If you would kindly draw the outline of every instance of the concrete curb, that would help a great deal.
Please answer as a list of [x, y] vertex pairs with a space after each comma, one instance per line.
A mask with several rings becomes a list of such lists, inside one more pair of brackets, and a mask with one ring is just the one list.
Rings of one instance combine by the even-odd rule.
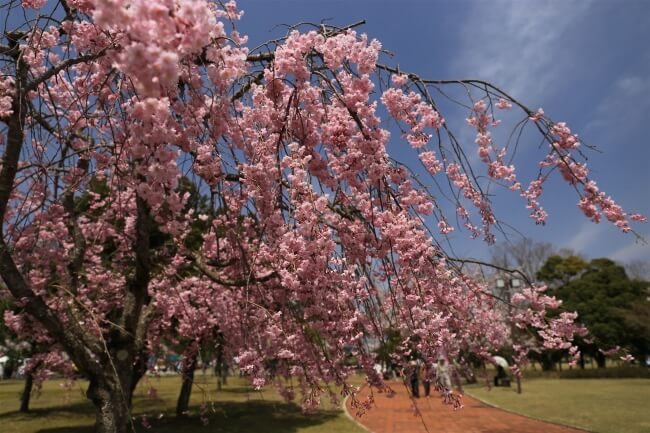
[[[343, 410], [347, 418], [348, 418], [361, 428], [363, 430], [369, 433], [374, 433], [358, 421], [354, 416], [350, 414], [347, 408], [347, 403], [349, 396], [346, 396], [343, 402]], [[363, 385], [361, 389], [366, 385]]]

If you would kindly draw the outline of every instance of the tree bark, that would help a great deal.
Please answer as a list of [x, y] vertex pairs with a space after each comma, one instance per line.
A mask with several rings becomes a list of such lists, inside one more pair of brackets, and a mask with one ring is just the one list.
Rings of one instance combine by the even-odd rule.
[[517, 393], [519, 394], [523, 393], [522, 392], [521, 373], [515, 375], [516, 386], [517, 388]]
[[606, 366], [606, 357], [600, 351], [596, 351], [594, 357], [596, 361], [598, 369], [599, 368], [605, 368]]
[[176, 416], [187, 416], [189, 409], [189, 405], [193, 383], [195, 370], [197, 365], [197, 355], [195, 352], [183, 367], [182, 374], [182, 383], [180, 392], [177, 403], [176, 412]]
[[87, 393], [87, 397], [92, 401], [96, 408], [96, 414], [95, 433], [129, 433], [132, 424], [129, 407], [130, 395], [130, 386], [123, 386], [121, 387], [113, 382], [109, 382], [102, 380], [91, 380]]
[[217, 392], [222, 390], [223, 381], [222, 383], [223, 377], [223, 354], [222, 343], [217, 348], [217, 357], [215, 367], [215, 374], [217, 378]]
[[33, 387], [33, 375], [30, 373], [26, 375], [24, 387], [23, 392], [21, 396], [20, 412], [26, 413], [29, 412], [29, 405], [32, 391]]
[[[149, 302], [148, 286], [151, 276], [150, 232], [151, 224], [150, 210], [145, 200], [137, 194], [136, 198], [137, 212], [135, 239], [132, 248], [135, 255], [134, 275], [127, 281], [122, 309], [116, 308], [113, 315], [108, 322], [117, 324], [109, 329], [107, 340], [102, 342], [76, 319], [76, 315], [86, 314], [86, 310], [71, 308], [69, 312], [69, 320], [63, 321], [57, 310], [51, 309], [45, 299], [35, 293], [23, 274], [3, 236], [0, 236], [0, 276], [14, 298], [23, 302], [25, 312], [40, 321], [50, 336], [62, 346], [79, 369], [91, 381], [86, 395], [96, 407], [96, 433], [126, 433], [131, 430], [130, 405], [134, 387], [146, 369], [136, 362], [146, 363], [146, 358], [138, 359], [146, 340]], [[24, 129], [29, 112], [28, 95], [39, 83], [52, 76], [66, 66], [83, 62], [92, 58], [82, 56], [64, 61], [29, 84], [29, 66], [23, 58], [19, 37], [9, 37], [9, 50], [3, 53], [12, 58], [15, 64], [15, 89], [11, 104], [12, 113], [6, 121], [7, 131], [0, 169], [0, 221], [5, 219], [17, 174], [23, 144], [26, 138]], [[74, 194], [67, 194], [63, 201], [65, 207], [70, 214], [68, 228], [75, 243], [73, 257], [68, 266], [73, 287], [81, 270], [85, 248], [83, 236], [76, 225], [74, 207]], [[85, 162], [81, 162], [79, 168], [83, 170]]]
[[553, 371], [554, 369], [554, 364], [551, 355], [545, 352], [543, 352], [540, 361], [542, 366], [542, 370], [545, 371]]

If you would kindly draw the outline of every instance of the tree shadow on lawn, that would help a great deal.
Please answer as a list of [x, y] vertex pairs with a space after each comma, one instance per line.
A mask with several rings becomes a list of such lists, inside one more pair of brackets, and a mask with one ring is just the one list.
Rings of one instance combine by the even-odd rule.
[[[275, 401], [252, 400], [244, 402], [219, 402], [209, 403], [207, 416], [209, 423], [204, 426], [198, 415], [199, 408], [195, 406], [191, 408], [192, 416], [185, 418], [176, 418], [172, 412], [165, 412], [160, 418], [160, 412], [147, 412], [145, 408], [140, 408], [135, 415], [134, 424], [138, 433], [242, 433], [254, 431], [261, 431], [271, 433], [294, 433], [304, 428], [324, 423], [332, 420], [340, 415], [340, 410], [323, 410], [313, 414], [304, 414], [299, 406], [293, 403], [287, 403]], [[80, 405], [62, 406], [42, 410], [38, 409], [28, 417], [45, 417], [52, 415], [60, 416], [59, 411], [67, 412], [74, 416], [77, 409], [82, 410], [87, 414], [94, 411], [91, 405]], [[82, 427], [68, 427], [42, 428], [36, 433], [93, 433], [92, 425]], [[151, 428], [145, 428], [141, 423], [141, 413], [146, 413]], [[0, 415], [0, 424], [4, 418]], [[19, 421], [16, 417], [12, 421]]]
[[253, 395], [259, 395], [259, 391], [256, 391], [249, 386], [224, 386], [221, 390], [215, 391], [215, 387], [211, 384], [208, 386], [200, 386], [200, 384], [197, 384], [194, 393], [199, 392], [202, 388], [208, 391], [215, 392], [226, 395], [229, 394], [245, 394], [247, 393]]
[[[18, 421], [34, 419], [41, 419], [45, 420], [49, 416], [55, 416], [59, 417], [68, 416], [78, 416], [82, 415], [94, 417], [95, 410], [90, 402], [80, 402], [74, 403], [57, 405], [40, 408], [30, 408], [29, 412], [25, 413], [16, 410], [0, 414], [0, 425], [3, 425], [7, 419], [11, 419], [11, 421]], [[17, 403], [15, 407], [19, 407]]]

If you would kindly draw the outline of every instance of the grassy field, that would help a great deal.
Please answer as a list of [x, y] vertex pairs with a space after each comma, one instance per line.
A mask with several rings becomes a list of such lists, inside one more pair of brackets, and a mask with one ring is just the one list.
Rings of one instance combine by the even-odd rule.
[[[217, 393], [214, 378], [198, 374], [191, 405], [192, 412], [189, 419], [177, 420], [173, 414], [180, 383], [179, 377], [147, 378], [137, 388], [134, 403], [134, 414], [137, 418], [146, 413], [153, 427], [145, 430], [138, 419], [136, 425], [138, 432], [165, 433], [229, 433], [259, 431], [271, 433], [363, 433], [362, 429], [346, 417], [340, 408], [326, 405], [318, 415], [304, 415], [297, 405], [284, 403], [271, 388], [262, 392], [253, 391], [241, 378], [231, 378], [227, 387]], [[650, 379], [583, 379], [579, 380], [531, 379], [523, 382], [524, 393], [518, 396], [513, 388], [493, 388], [489, 391], [483, 386], [472, 386], [465, 389], [468, 393], [496, 406], [532, 417], [574, 426], [600, 433], [650, 433]], [[32, 412], [24, 415], [18, 412], [18, 398], [22, 389], [22, 381], [0, 381], [0, 433], [92, 433], [94, 410], [83, 394], [87, 383], [78, 381], [71, 390], [62, 389], [60, 380], [52, 380], [45, 383], [41, 394], [32, 400]], [[209, 425], [203, 426], [198, 415], [199, 407], [204, 400], [209, 402]], [[158, 394], [154, 397], [146, 395], [152, 386]]]
[[[177, 376], [145, 379], [137, 388], [134, 403], [134, 413], [136, 417], [146, 413], [152, 427], [146, 430], [138, 419], [135, 424], [138, 432], [165, 433], [229, 433], [260, 431], [271, 433], [362, 433], [362, 429], [346, 417], [340, 408], [327, 406], [317, 415], [304, 415], [298, 405], [284, 403], [273, 389], [258, 393], [246, 385], [240, 378], [231, 378], [224, 390], [217, 392], [215, 380], [210, 376], [203, 377], [198, 374], [192, 397], [190, 419], [177, 420], [174, 415], [175, 405], [181, 380]], [[40, 395], [32, 400], [32, 413], [22, 414], [17, 411], [19, 404], [18, 399], [23, 385], [22, 381], [0, 381], [0, 432], [8, 433], [91, 433], [94, 420], [94, 408], [83, 395], [87, 383], [78, 381], [72, 390], [62, 389], [60, 380], [52, 380], [45, 383]], [[203, 426], [198, 415], [200, 404], [209, 400], [209, 425]], [[151, 385], [158, 391], [155, 398], [146, 395]]]
[[520, 396], [515, 392], [515, 388], [493, 388], [489, 390], [484, 386], [471, 386], [466, 389], [467, 393], [491, 404], [510, 411], [536, 418], [573, 426], [600, 433], [650, 433], [650, 379], [579, 379], [575, 380], [539, 379], [532, 379], [523, 381], [523, 392]]

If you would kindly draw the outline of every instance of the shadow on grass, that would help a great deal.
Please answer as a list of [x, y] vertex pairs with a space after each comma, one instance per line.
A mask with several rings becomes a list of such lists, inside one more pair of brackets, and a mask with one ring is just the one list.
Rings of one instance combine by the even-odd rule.
[[[215, 402], [209, 405], [207, 417], [210, 422], [204, 426], [198, 415], [199, 407], [191, 407], [193, 415], [186, 418], [176, 418], [172, 413], [164, 413], [160, 419], [158, 413], [152, 412], [148, 413], [151, 428], [147, 429], [141, 425], [140, 415], [136, 414], [135, 428], [138, 433], [241, 433], [255, 431], [261, 431], [271, 433], [295, 433], [306, 427], [313, 426], [330, 421], [339, 416], [340, 412], [333, 410], [326, 410], [313, 414], [304, 414], [298, 405], [284, 402], [255, 400], [244, 402]], [[62, 406], [45, 409], [37, 409], [31, 414], [23, 414], [27, 417], [33, 418], [51, 415], [61, 416], [67, 413], [74, 414], [83, 411], [85, 415], [93, 412], [93, 407], [85, 404]], [[42, 428], [36, 433], [93, 433], [93, 429], [90, 425], [82, 427], [68, 427]], [[18, 421], [17, 412], [11, 412], [13, 422]], [[5, 418], [11, 414], [4, 414], [0, 419]]]
[[10, 419], [14, 421], [42, 418], [44, 419], [51, 415], [62, 416], [69, 414], [73, 416], [85, 415], [94, 417], [95, 410], [93, 405], [89, 402], [80, 402], [78, 403], [70, 403], [42, 408], [30, 408], [29, 412], [25, 413], [18, 410], [7, 412], [0, 414], [0, 425], [2, 425], [5, 419]]
[[[251, 387], [247, 386], [230, 386], [228, 387], [224, 387], [220, 390], [216, 391], [219, 393], [228, 394], [245, 394], [247, 393], [252, 395], [257, 394], [258, 394], [258, 392], [253, 390]], [[209, 389], [206, 386], [205, 389]]]

